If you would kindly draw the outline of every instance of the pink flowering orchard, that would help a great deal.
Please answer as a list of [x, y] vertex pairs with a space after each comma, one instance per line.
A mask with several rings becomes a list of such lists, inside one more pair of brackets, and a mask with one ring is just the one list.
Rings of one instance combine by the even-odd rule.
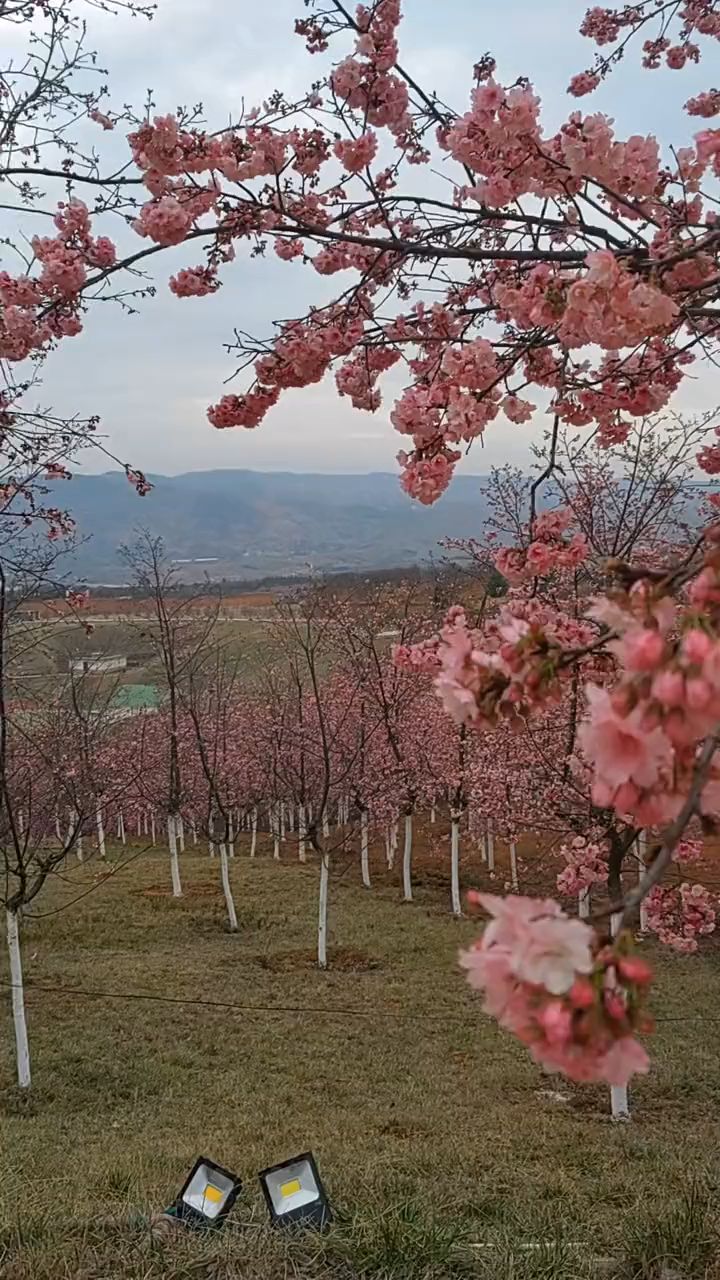
[[[207, 416], [214, 429], [257, 428], [285, 392], [334, 377], [337, 392], [361, 412], [386, 411], [401, 438], [400, 482], [411, 499], [431, 504], [445, 491], [464, 452], [485, 434], [536, 420], [548, 443], [514, 540], [497, 548], [496, 566], [525, 602], [490, 625], [451, 609], [437, 643], [401, 651], [400, 661], [433, 673], [438, 696], [465, 736], [537, 724], [570, 690], [577, 710], [577, 757], [588, 773], [592, 804], [623, 824], [629, 848], [647, 828], [653, 839], [641, 883], [613, 905], [616, 925], [626, 925], [644, 895], [658, 909], [661, 878], [689, 826], [713, 831], [720, 811], [720, 530], [713, 509], [689, 542], [659, 558], [631, 542], [614, 547], [581, 613], [570, 614], [544, 585], [586, 571], [589, 542], [562, 502], [543, 499], [559, 472], [562, 435], [609, 450], [649, 423], [717, 351], [720, 332], [719, 91], [684, 95], [682, 71], [687, 64], [715, 65], [720, 25], [718, 0], [644, 0], [621, 9], [591, 8], [584, 17], [567, 118], [557, 131], [548, 131], [531, 79], [509, 83], [489, 54], [469, 69], [465, 99], [450, 107], [420, 85], [401, 54], [401, 0], [377, 0], [350, 10], [341, 0], [310, 1], [295, 28], [314, 61], [309, 91], [292, 103], [276, 93], [220, 129], [200, 128], [190, 114], [159, 111], [153, 119], [118, 110], [98, 92], [80, 43], [72, 54], [81, 4], [6, 0], [0, 18], [41, 28], [41, 39], [62, 51], [61, 73], [48, 84], [42, 56], [30, 63], [43, 92], [19, 89], [9, 66], [4, 87], [16, 100], [2, 134], [2, 177], [36, 214], [25, 238], [32, 248], [0, 276], [0, 356], [8, 373], [3, 409], [7, 442], [2, 509], [33, 519], [35, 485], [93, 430], [26, 416], [26, 395], [44, 360], [82, 329], [95, 301], [143, 291], [127, 273], [171, 246], [187, 246], [187, 262], [166, 283], [182, 305], [204, 307], [223, 284], [223, 266], [237, 255], [277, 254], [287, 271], [328, 277], [328, 300], [291, 319], [278, 318], [273, 338], [237, 338], [241, 389], [212, 403]], [[547, 905], [484, 903], [495, 917], [470, 968], [494, 1013], [510, 1004], [501, 1019], [537, 1053], [578, 1078], [619, 1080], [645, 1064], [633, 1038], [648, 977], [600, 921], [595, 934]], [[674, 72], [686, 122], [678, 137], [617, 136], [612, 119], [592, 109], [592, 93], [623, 57], [649, 84], [661, 64]], [[128, 165], [103, 167], [102, 138], [115, 128], [127, 133]], [[138, 248], [123, 255], [103, 229], [109, 214], [125, 216]], [[720, 444], [712, 436], [697, 442], [697, 465], [709, 475], [720, 474]], [[74, 123], [84, 115], [97, 127], [97, 157], [73, 142]], [[392, 404], [383, 406], [383, 374], [405, 383]], [[678, 917], [702, 921], [704, 906], [683, 899]], [[127, 465], [127, 477], [142, 495], [149, 488], [142, 473]], [[143, 7], [107, 0], [111, 9]]]

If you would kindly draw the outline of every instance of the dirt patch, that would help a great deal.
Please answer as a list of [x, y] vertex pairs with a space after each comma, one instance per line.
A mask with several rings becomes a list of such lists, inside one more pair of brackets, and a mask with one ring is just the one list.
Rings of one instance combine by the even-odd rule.
[[[317, 953], [312, 949], [302, 949], [276, 952], [256, 955], [254, 960], [263, 968], [272, 972], [285, 972], [296, 969], [315, 968], [317, 964]], [[364, 972], [376, 970], [381, 967], [378, 959], [362, 951], [348, 948], [338, 948], [328, 950], [328, 968], [339, 972]]]

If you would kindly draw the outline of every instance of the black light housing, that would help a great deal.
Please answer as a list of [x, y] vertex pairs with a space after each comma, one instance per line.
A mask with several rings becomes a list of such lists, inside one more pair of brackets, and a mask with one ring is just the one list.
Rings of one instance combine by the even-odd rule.
[[332, 1216], [326, 1193], [312, 1152], [306, 1152], [262, 1171], [258, 1174], [273, 1226], [311, 1226], [323, 1231], [329, 1226]]
[[221, 1226], [234, 1204], [241, 1190], [241, 1183], [239, 1178], [206, 1157], [199, 1157], [192, 1169], [174, 1205], [175, 1216], [189, 1226], [201, 1229], [215, 1228]]

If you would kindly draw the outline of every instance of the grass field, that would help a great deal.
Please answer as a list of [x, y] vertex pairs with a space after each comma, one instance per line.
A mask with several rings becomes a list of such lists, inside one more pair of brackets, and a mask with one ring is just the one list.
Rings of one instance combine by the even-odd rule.
[[[566, 1280], [595, 1273], [595, 1254], [617, 1258], [612, 1276], [647, 1278], [661, 1275], [654, 1258], [668, 1257], [677, 1275], [715, 1276], [714, 1198], [718, 1183], [720, 990], [717, 952], [683, 960], [653, 953], [659, 971], [652, 1073], [633, 1090], [634, 1123], [610, 1125], [605, 1088], [563, 1086], [538, 1072], [521, 1048], [485, 1018], [456, 968], [456, 949], [475, 935], [478, 925], [449, 918], [446, 892], [426, 884], [413, 905], [400, 905], [398, 887], [388, 881], [367, 893], [351, 872], [330, 882], [331, 971], [313, 968], [316, 908], [316, 869], [259, 858], [251, 863], [240, 850], [231, 867], [241, 931], [226, 934], [217, 863], [192, 852], [181, 859], [186, 895], [177, 903], [168, 896], [166, 858], [146, 853], [70, 909], [26, 922], [24, 944], [34, 1085], [30, 1101], [15, 1092], [7, 998], [0, 1028], [0, 1273], [4, 1280], [276, 1280], [280, 1277], [441, 1277], [472, 1273], [494, 1280]], [[198, 1153], [210, 1156], [242, 1175], [245, 1189], [222, 1236], [156, 1241], [134, 1217], [168, 1205]], [[315, 1153], [337, 1215], [329, 1235], [289, 1237], [269, 1232], [255, 1171], [308, 1148]], [[73, 868], [37, 905], [44, 913], [92, 886], [98, 863]], [[44, 987], [118, 993], [116, 1000], [31, 989]], [[191, 997], [257, 1007], [231, 1010], [191, 1004]], [[131, 993], [171, 997], [175, 1003], [123, 998]]]

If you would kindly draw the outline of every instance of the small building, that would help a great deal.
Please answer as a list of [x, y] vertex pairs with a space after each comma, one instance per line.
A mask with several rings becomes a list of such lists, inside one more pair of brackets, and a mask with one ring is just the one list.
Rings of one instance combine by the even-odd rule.
[[68, 668], [73, 674], [82, 675], [88, 674], [95, 675], [102, 675], [116, 673], [127, 669], [127, 658], [123, 655], [109, 655], [101, 653], [93, 653], [69, 658]]

